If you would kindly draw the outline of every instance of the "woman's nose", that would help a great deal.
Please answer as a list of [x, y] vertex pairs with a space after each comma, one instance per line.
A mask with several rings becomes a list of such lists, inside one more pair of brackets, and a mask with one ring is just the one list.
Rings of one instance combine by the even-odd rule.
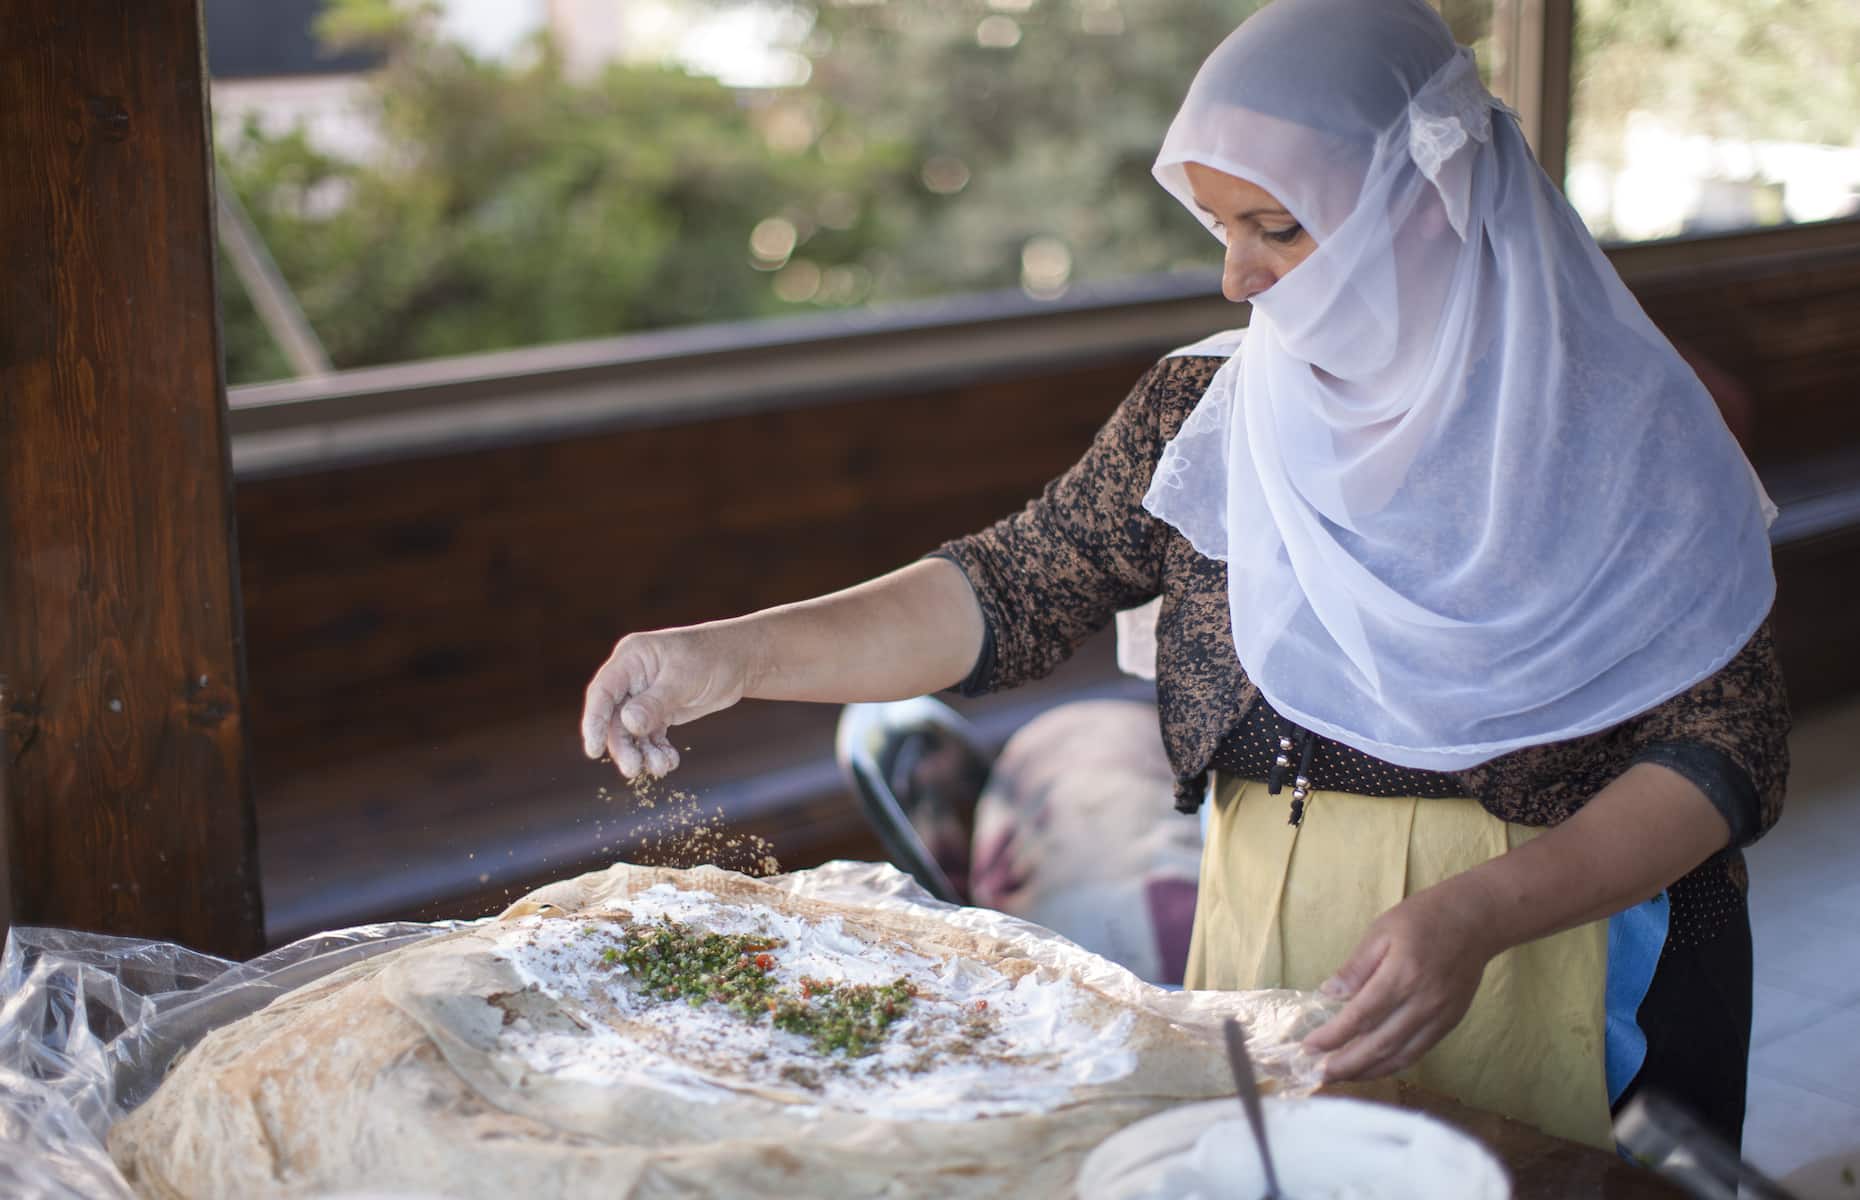
[[1277, 280], [1277, 274], [1268, 263], [1263, 261], [1247, 247], [1237, 247], [1230, 245], [1225, 256], [1222, 284], [1223, 295], [1229, 300], [1236, 303], [1244, 302], [1273, 285]]

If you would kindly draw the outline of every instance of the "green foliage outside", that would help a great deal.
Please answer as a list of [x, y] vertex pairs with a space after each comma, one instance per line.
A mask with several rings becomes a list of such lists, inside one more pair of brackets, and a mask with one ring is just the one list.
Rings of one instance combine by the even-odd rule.
[[[322, 28], [332, 42], [386, 47], [390, 56], [371, 89], [387, 151], [362, 164], [328, 158], [297, 133], [271, 137], [252, 124], [220, 139], [221, 165], [338, 369], [652, 329], [1019, 285], [1028, 240], [1056, 239], [1073, 282], [1217, 262], [1216, 246], [1148, 176], [1156, 145], [1199, 60], [1255, 5], [1251, 0], [1050, 0], [1007, 18], [981, 0], [937, 0], [821, 6], [804, 49], [815, 69], [804, 86], [742, 93], [671, 67], [614, 64], [595, 79], [573, 80], [547, 45], [521, 63], [484, 62], [432, 36], [426, 14], [381, 0], [334, 0]], [[230, 382], [251, 382], [290, 374], [226, 263], [220, 264]], [[988, 18], [1012, 20], [1015, 45], [983, 45], [977, 27]], [[770, 249], [782, 252], [755, 262], [751, 234], [772, 219]]]
[[[1667, 128], [1729, 142], [1780, 142], [1860, 149], [1860, 4], [1854, 0], [1576, 0], [1570, 157], [1617, 171], [1627, 164], [1624, 142], [1632, 113], [1651, 113]], [[1613, 233], [1606, 220], [1591, 219], [1601, 237]], [[1752, 177], [1748, 182], [1761, 187], [1771, 181]]]
[[1850, 0], [1577, 0], [1572, 141], [1590, 154], [1607, 158], [1619, 139], [1627, 114], [1636, 109], [1658, 113], [1663, 121], [1680, 128], [1724, 139], [1754, 139], [1850, 146], [1860, 137], [1860, 4]]
[[[616, 63], [594, 79], [571, 78], [549, 45], [514, 63], [481, 61], [436, 37], [420, 0], [331, 0], [321, 30], [331, 44], [384, 47], [388, 64], [369, 85], [385, 152], [362, 164], [328, 158], [297, 133], [272, 137], [251, 126], [220, 137], [221, 165], [339, 369], [663, 328], [1017, 286], [1030, 245], [1069, 283], [1217, 263], [1216, 246], [1148, 176], [1152, 155], [1197, 64], [1261, 0], [813, 0], [803, 51], [814, 69], [803, 86], [741, 93], [673, 67]], [[1572, 156], [1616, 164], [1629, 112], [1652, 110], [1677, 127], [1715, 135], [1854, 145], [1860, 100], [1860, 4], [1850, 0], [1579, 0]], [[241, 384], [291, 373], [225, 262], [220, 264], [229, 380]], [[1442, 0], [1449, 26], [1491, 66], [1491, 0]]]
[[[512, 347], [697, 321], [763, 315], [783, 308], [746, 252], [749, 231], [765, 216], [841, 186], [863, 190], [867, 177], [901, 169], [896, 152], [878, 146], [857, 168], [837, 168], [772, 151], [740, 97], [711, 80], [657, 67], [616, 68], [583, 85], [567, 81], [551, 53], [518, 67], [479, 61], [426, 35], [415, 22], [388, 38], [392, 56], [373, 86], [386, 153], [363, 165], [320, 154], [299, 131], [273, 138], [250, 125], [222, 143], [221, 165], [337, 367], [349, 367]], [[226, 345], [231, 382], [285, 374], [283, 364], [224, 262]], [[870, 251], [876, 227], [863, 220], [821, 239], [827, 253], [854, 259]]]

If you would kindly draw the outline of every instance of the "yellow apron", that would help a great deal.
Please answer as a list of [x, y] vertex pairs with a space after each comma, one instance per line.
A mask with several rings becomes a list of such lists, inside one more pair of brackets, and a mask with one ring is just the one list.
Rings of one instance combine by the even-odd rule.
[[[1346, 961], [1373, 920], [1401, 899], [1521, 844], [1541, 831], [1505, 823], [1470, 799], [1391, 799], [1321, 791], [1310, 794], [1301, 826], [1289, 825], [1289, 794], [1271, 796], [1262, 783], [1219, 778], [1201, 868], [1198, 900], [1187, 968], [1187, 987], [1232, 990], [1275, 988], [1315, 989]], [[1459, 1026], [1402, 1077], [1473, 1106], [1505, 1114], [1557, 1136], [1613, 1149], [1604, 1057], [1607, 922], [1603, 920], [1513, 948], [1489, 962], [1470, 1010]]]

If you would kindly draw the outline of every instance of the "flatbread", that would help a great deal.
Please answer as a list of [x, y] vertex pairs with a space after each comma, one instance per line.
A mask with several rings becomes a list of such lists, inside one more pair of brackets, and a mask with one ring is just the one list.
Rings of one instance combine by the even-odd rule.
[[[720, 1196], [944, 1197], [1065, 1195], [1085, 1153], [1117, 1128], [1175, 1103], [1230, 1093], [1217, 1021], [1229, 1011], [1251, 1019], [1255, 1041], [1285, 1041], [1309, 1015], [1296, 993], [1167, 993], [1036, 928], [1005, 919], [875, 898], [869, 905], [711, 868], [683, 871], [621, 865], [533, 892], [495, 921], [390, 952], [297, 990], [205, 1039], [183, 1057], [154, 1096], [111, 1130], [110, 1151], [139, 1196], [170, 1198], [309, 1196], [355, 1190], [469, 1198]], [[909, 979], [918, 994], [877, 1048], [859, 1057], [821, 1051], [806, 1039], [712, 1003], [650, 1000], [610, 953], [632, 922], [666, 917], [719, 932], [762, 931], [781, 938], [770, 977], [788, 985]]]

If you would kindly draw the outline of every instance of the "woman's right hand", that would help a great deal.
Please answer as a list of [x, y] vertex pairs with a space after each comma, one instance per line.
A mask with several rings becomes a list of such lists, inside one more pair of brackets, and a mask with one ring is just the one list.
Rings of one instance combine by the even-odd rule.
[[728, 707], [742, 699], [748, 688], [750, 664], [738, 637], [719, 628], [698, 626], [632, 634], [620, 640], [587, 687], [581, 727], [585, 754], [594, 759], [609, 753], [622, 775], [630, 780], [643, 774], [662, 777], [678, 766], [680, 756], [669, 740], [669, 729]]
[[744, 698], [835, 703], [900, 699], [951, 686], [970, 669], [985, 642], [982, 611], [961, 569], [945, 559], [926, 559], [840, 592], [706, 624], [629, 635], [620, 641], [587, 688], [582, 724], [583, 748], [591, 759], [610, 753], [623, 777], [662, 776], [677, 767], [680, 757], [668, 739], [668, 729], [728, 707]]

